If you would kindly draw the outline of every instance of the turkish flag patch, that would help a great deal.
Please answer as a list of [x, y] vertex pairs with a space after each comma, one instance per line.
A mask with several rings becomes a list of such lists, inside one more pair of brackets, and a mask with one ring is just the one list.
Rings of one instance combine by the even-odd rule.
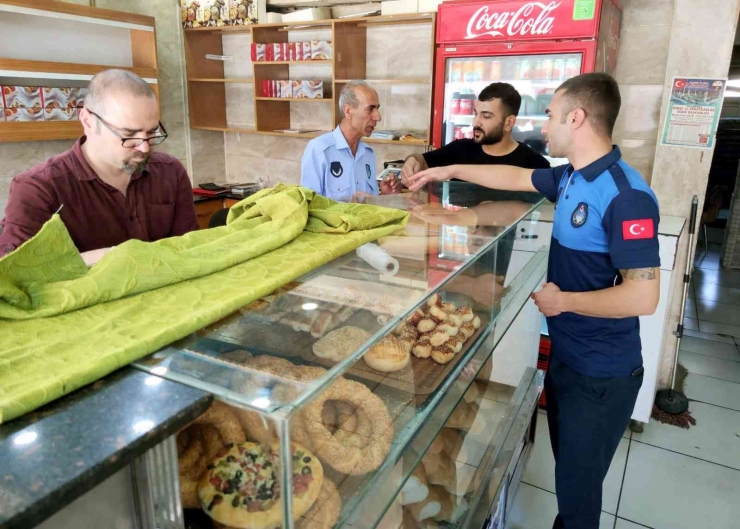
[[650, 239], [654, 237], [654, 224], [653, 219], [642, 219], [638, 220], [623, 221], [623, 240]]

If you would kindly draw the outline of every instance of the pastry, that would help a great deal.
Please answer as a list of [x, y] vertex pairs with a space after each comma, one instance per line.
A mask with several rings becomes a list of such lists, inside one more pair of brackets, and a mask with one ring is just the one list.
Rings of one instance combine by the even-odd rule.
[[301, 517], [297, 525], [299, 529], [329, 529], [333, 528], [337, 521], [341, 512], [342, 504], [341, 498], [336, 486], [332, 481], [325, 477], [324, 478], [317, 500], [309, 511]]
[[464, 341], [467, 341], [475, 332], [475, 328], [471, 322], [467, 322], [462, 325], [459, 329], [459, 333]]
[[449, 314], [454, 313], [457, 309], [456, 305], [454, 303], [450, 302], [443, 302], [441, 305], [442, 310]]
[[419, 358], [429, 358], [432, 352], [433, 346], [428, 342], [416, 342], [412, 349], [412, 353]]
[[478, 399], [481, 394], [478, 381], [473, 381], [464, 395], [463, 398], [466, 403], [475, 403]]
[[441, 512], [440, 492], [442, 492], [439, 487], [430, 487], [429, 494], [423, 501], [416, 503], [407, 505], [405, 508], [409, 511], [415, 520], [420, 522], [427, 519], [436, 517]]
[[435, 305], [429, 309], [428, 318], [433, 320], [437, 324], [444, 322], [447, 318], [447, 313], [443, 311], [440, 307]]
[[449, 362], [454, 358], [455, 354], [454, 350], [446, 345], [441, 345], [443, 346], [433, 348], [431, 355], [432, 359], [441, 364], [445, 364]]
[[473, 405], [468, 404], [463, 401], [455, 408], [445, 424], [445, 427], [463, 430], [468, 430], [472, 427], [477, 415], [477, 407]]
[[427, 332], [420, 335], [419, 336], [417, 340], [420, 343], [429, 343], [433, 334], [433, 331], [429, 331], [431, 332]]
[[410, 356], [409, 351], [403, 343], [393, 336], [388, 335], [382, 339], [364, 354], [363, 359], [368, 366], [378, 371], [385, 372], [391, 372], [398, 371], [407, 366], [410, 360]]
[[473, 320], [472, 321], [473, 326], [476, 330], [479, 329], [481, 325], [481, 321], [479, 316], [474, 316]]
[[441, 296], [438, 294], [433, 294], [427, 301], [427, 307], [431, 308], [432, 307], [441, 305], [442, 301]]
[[453, 460], [448, 454], [441, 452], [438, 456], [439, 462], [434, 471], [435, 472], [427, 472], [427, 482], [431, 485], [438, 485], [443, 487], [448, 491], [454, 491], [456, 488], [456, 466]]
[[449, 313], [446, 321], [451, 324], [457, 327], [463, 326], [461, 325], [465, 322], [463, 322], [463, 317], [460, 315], [456, 313]]
[[438, 325], [435, 331], [444, 332], [453, 337], [457, 335], [459, 331], [458, 327], [446, 322]]
[[439, 347], [441, 346], [450, 339], [450, 335], [443, 331], [435, 330], [430, 339], [430, 344], [434, 347]]
[[418, 325], [418, 324], [425, 316], [424, 311], [419, 308], [417, 308], [407, 320], [407, 322], [414, 326]]
[[458, 308], [455, 314], [459, 315], [463, 318], [463, 323], [466, 323], [472, 321], [475, 315], [470, 307], [463, 306], [463, 307]]
[[406, 505], [420, 502], [426, 499], [429, 493], [424, 465], [420, 462], [409, 477], [401, 490], [401, 504]]
[[444, 343], [448, 347], [453, 350], [455, 354], [459, 353], [461, 351], [463, 343], [458, 339], [456, 338], [451, 338]]
[[411, 352], [416, 342], [417, 338], [416, 334], [402, 334], [398, 339], [401, 344], [403, 345], [407, 352]]
[[[360, 383], [340, 378], [332, 382], [327, 389], [302, 409], [301, 414], [308, 434], [319, 458], [339, 472], [347, 474], [360, 475], [377, 469], [388, 455], [393, 434], [392, 422], [386, 406], [380, 398], [372, 393], [367, 387]], [[346, 437], [354, 439], [339, 439], [325, 428], [321, 420], [322, 409], [325, 402], [333, 400], [348, 401], [358, 410], [360, 422], [366, 422], [371, 434], [361, 440], [359, 433], [348, 433]], [[364, 442], [364, 448], [356, 448]]]
[[[228, 444], [209, 465], [198, 486], [198, 495], [204, 511], [214, 520], [228, 526], [246, 529], [264, 529], [282, 526], [283, 507], [277, 473], [279, 464], [279, 444], [263, 445], [251, 443]], [[292, 493], [293, 516], [297, 518], [307, 513], [318, 497], [323, 483], [323, 468], [317, 458], [303, 446], [295, 443], [291, 446], [293, 459]]]
[[417, 329], [421, 334], [433, 331], [436, 327], [437, 324], [433, 320], [428, 318], [423, 318], [425, 319], [420, 320], [417, 325]]
[[313, 353], [318, 357], [328, 359], [337, 362], [342, 360], [350, 355], [364, 344], [370, 337], [370, 333], [362, 329], [351, 326], [345, 326], [330, 332], [316, 342], [313, 346]]

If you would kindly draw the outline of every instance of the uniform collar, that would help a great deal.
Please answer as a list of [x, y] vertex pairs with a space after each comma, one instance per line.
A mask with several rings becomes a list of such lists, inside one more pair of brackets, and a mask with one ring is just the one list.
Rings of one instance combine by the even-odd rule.
[[588, 165], [577, 171], [586, 181], [590, 182], [596, 179], [601, 174], [609, 169], [613, 165], [617, 163], [621, 158], [621, 152], [618, 146], [614, 145], [612, 151], [606, 155], [596, 160]]
[[[86, 141], [86, 136], [81, 136], [72, 148], [72, 152], [75, 170], [75, 175], [79, 181], [90, 181], [99, 178], [93, 169], [86, 160], [82, 151], [82, 146]], [[131, 175], [131, 181], [136, 180], [148, 172], [146, 169], [143, 171], [139, 171]]]
[[[347, 149], [351, 155], [351, 150], [349, 145], [339, 125], [333, 130], [333, 135], [335, 143], [335, 147], [338, 149]], [[366, 148], [365, 144], [361, 139], [358, 144], [356, 156], [360, 156]]]

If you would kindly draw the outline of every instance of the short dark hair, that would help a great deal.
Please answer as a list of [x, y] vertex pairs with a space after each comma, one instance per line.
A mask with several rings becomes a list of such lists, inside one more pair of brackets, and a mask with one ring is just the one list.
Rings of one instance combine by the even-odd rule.
[[562, 120], [575, 106], [584, 109], [593, 129], [598, 133], [611, 137], [621, 105], [621, 98], [618, 85], [614, 78], [605, 73], [588, 73], [571, 78], [560, 85], [556, 92], [564, 91], [564, 96], [568, 103], [569, 107], [568, 111], [563, 113]]
[[478, 98], [479, 101], [490, 101], [494, 99], [500, 99], [505, 113], [504, 118], [512, 115], [517, 116], [521, 105], [521, 96], [517, 90], [510, 84], [506, 83], [492, 83], [482, 90]]

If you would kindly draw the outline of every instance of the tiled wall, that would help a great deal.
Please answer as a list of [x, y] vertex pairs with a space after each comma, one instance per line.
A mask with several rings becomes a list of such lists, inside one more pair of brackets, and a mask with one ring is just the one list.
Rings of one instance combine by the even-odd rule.
[[618, 61], [615, 77], [619, 83], [622, 100], [621, 111], [614, 130], [614, 142], [619, 144], [626, 161], [634, 167], [650, 182], [652, 178], [653, 164], [658, 134], [664, 82], [675, 0], [622, 0], [623, 16]]

